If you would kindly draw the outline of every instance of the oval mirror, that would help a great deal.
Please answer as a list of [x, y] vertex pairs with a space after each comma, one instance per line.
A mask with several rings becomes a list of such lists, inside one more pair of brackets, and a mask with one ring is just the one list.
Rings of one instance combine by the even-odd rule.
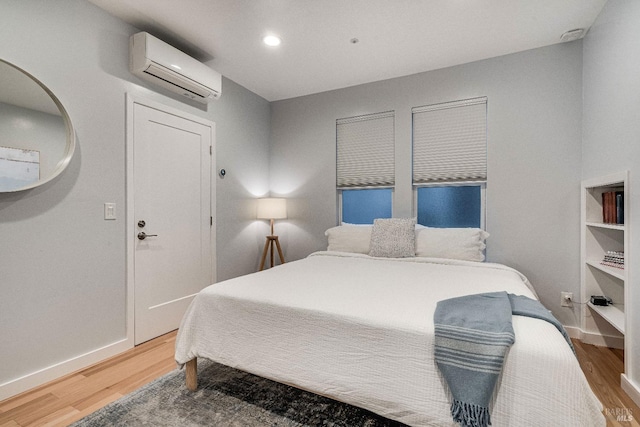
[[5, 61], [0, 60], [0, 192], [13, 192], [34, 188], [51, 180], [60, 174], [69, 164], [75, 148], [75, 135], [68, 114], [60, 102], [50, 90], [27, 72]]

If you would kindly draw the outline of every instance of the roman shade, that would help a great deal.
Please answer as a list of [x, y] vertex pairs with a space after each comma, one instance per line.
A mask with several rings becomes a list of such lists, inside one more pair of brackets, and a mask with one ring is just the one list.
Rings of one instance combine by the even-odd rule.
[[413, 126], [413, 185], [445, 182], [487, 181], [487, 97], [483, 97], [412, 108]]
[[394, 128], [394, 111], [386, 112], [340, 119], [336, 120], [337, 160], [337, 188], [389, 187], [395, 185]]

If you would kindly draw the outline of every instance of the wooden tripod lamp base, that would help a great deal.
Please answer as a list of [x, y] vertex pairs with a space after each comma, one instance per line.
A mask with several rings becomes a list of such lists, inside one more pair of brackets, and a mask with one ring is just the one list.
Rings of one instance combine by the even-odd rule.
[[281, 247], [279, 241], [278, 236], [270, 235], [266, 236], [266, 240], [263, 251], [262, 256], [260, 263], [259, 270], [263, 271], [267, 255], [270, 249], [270, 267], [274, 267], [274, 246], [276, 247], [280, 260], [281, 264], [285, 263]]
[[279, 241], [278, 236], [274, 235], [274, 219], [282, 219], [287, 218], [286, 209], [286, 199], [280, 198], [264, 198], [258, 199], [257, 210], [257, 219], [270, 219], [270, 235], [266, 236], [266, 240], [263, 251], [260, 263], [259, 270], [263, 270], [267, 255], [270, 248], [270, 266], [274, 267], [275, 250], [277, 249], [281, 264], [285, 263], [281, 247]]

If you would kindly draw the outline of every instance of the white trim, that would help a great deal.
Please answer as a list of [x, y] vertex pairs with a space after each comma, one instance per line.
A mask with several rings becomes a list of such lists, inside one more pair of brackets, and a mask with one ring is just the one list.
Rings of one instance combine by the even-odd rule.
[[[636, 405], [640, 406], [640, 386], [638, 385], [624, 373], [621, 376], [621, 387], [625, 392], [636, 404]], [[636, 417], [640, 416], [640, 415], [636, 415]]]
[[565, 329], [570, 337], [571, 338], [577, 339], [587, 344], [603, 347], [622, 349], [624, 348], [624, 337], [603, 335], [591, 332], [586, 332], [580, 328], [575, 326], [564, 326]]
[[586, 188], [591, 188], [609, 186], [619, 186], [620, 183], [624, 182], [625, 184], [628, 183], [628, 171], [624, 171], [620, 172], [614, 173], [608, 175], [582, 180], [582, 186]]
[[134, 345], [134, 315], [135, 311], [134, 298], [134, 262], [133, 258], [134, 250], [134, 244], [133, 240], [128, 238], [135, 230], [131, 224], [134, 220], [133, 203], [134, 195], [133, 176], [134, 178], [133, 159], [133, 142], [134, 104], [138, 98], [126, 92], [126, 105], [125, 109], [126, 113], [125, 126], [126, 131], [125, 146], [125, 162], [126, 166], [125, 181], [126, 215], [125, 218], [125, 240], [126, 274], [126, 299], [127, 303], [126, 312], [126, 319], [127, 340], [133, 348]]
[[571, 326], [563, 326], [570, 338], [581, 340], [583, 335], [582, 331], [580, 328]]
[[169, 301], [163, 302], [163, 303], [148, 307], [150, 311], [151, 310], [182, 301], [193, 298], [198, 294], [196, 293], [182, 297]]
[[581, 336], [580, 340], [587, 344], [598, 346], [605, 347], [620, 349], [624, 349], [624, 337], [613, 336], [598, 334], [599, 333], [588, 332], [581, 330]]
[[77, 371], [104, 360], [117, 355], [131, 348], [128, 339], [124, 339], [103, 347], [72, 358], [67, 360], [28, 374], [0, 385], [0, 401], [14, 396], [18, 394]]
[[134, 239], [127, 237], [135, 235], [137, 229], [133, 210], [134, 204], [134, 185], [133, 140], [134, 104], [138, 104], [161, 111], [207, 126], [211, 132], [211, 180], [210, 215], [215, 218], [210, 229], [211, 247], [211, 274], [212, 284], [217, 281], [216, 223], [215, 219], [216, 207], [216, 185], [215, 178], [218, 174], [214, 172], [216, 166], [215, 157], [216, 135], [214, 122], [146, 98], [126, 93], [126, 174], [125, 178], [126, 196], [126, 236], [126, 280], [127, 308], [126, 312], [127, 320], [127, 343], [134, 347], [134, 314], [135, 310], [134, 291], [135, 282], [134, 277]]

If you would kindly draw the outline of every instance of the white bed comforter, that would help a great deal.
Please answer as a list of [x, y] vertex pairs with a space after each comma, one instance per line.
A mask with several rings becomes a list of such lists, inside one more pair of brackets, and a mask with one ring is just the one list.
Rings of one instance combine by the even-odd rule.
[[[180, 365], [196, 357], [208, 359], [361, 407], [411, 426], [455, 426], [450, 415], [450, 395], [433, 359], [433, 317], [437, 301], [462, 295], [503, 290], [515, 294], [536, 297], [526, 278], [516, 271], [502, 265], [426, 258], [386, 259], [335, 252], [318, 252], [305, 259], [210, 286], [197, 295], [184, 317], [176, 342], [176, 360]], [[605, 426], [600, 403], [593, 394], [572, 352], [562, 336], [551, 324], [537, 319], [513, 316], [516, 341], [508, 355], [490, 407], [493, 426]]]

